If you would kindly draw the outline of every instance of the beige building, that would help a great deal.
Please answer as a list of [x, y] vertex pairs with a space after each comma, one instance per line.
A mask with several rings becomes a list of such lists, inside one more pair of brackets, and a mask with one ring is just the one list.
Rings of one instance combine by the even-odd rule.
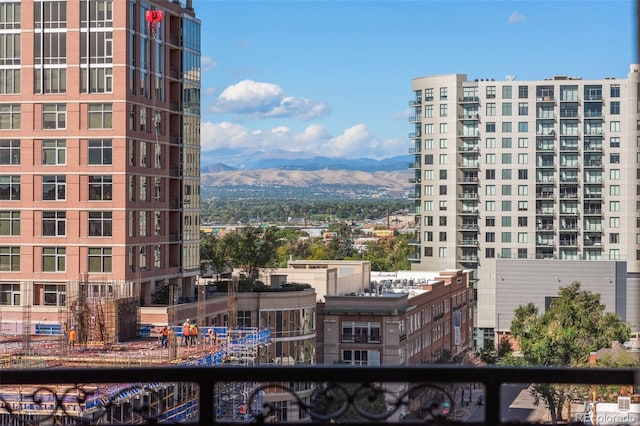
[[260, 279], [264, 282], [272, 285], [276, 282], [301, 283], [309, 284], [314, 288], [319, 302], [324, 301], [326, 295], [331, 295], [352, 293], [357, 294], [369, 289], [371, 277], [371, 261], [342, 261], [320, 260], [290, 260], [287, 268], [279, 268], [263, 270]]
[[[199, 271], [200, 77], [200, 24], [189, 1], [113, 1], [109, 0], [67, 1], [3, 0], [0, 4], [0, 38], [4, 47], [0, 53], [0, 301], [3, 322], [19, 320], [29, 324], [26, 311], [38, 316], [37, 321], [60, 323], [59, 313], [70, 304], [69, 282], [97, 283], [109, 288], [108, 283], [135, 283], [142, 304], [152, 303], [160, 288], [169, 286], [173, 297], [193, 296], [194, 280]], [[146, 11], [163, 11], [163, 18], [155, 31], [147, 24]]]
[[[638, 124], [638, 98], [640, 91], [640, 65], [631, 65], [626, 78], [608, 77], [598, 80], [559, 75], [537, 81], [520, 81], [513, 75], [502, 81], [485, 78], [469, 80], [463, 73], [415, 78], [412, 82], [413, 97], [409, 104], [414, 111], [410, 118], [412, 147], [415, 190], [412, 197], [415, 228], [414, 251], [411, 258], [415, 270], [473, 269], [477, 278], [477, 346], [493, 345], [496, 322], [496, 259], [578, 261], [614, 260], [626, 262], [625, 299], [635, 313], [625, 318], [637, 330], [640, 323], [637, 308], [640, 292], [640, 228], [637, 220], [640, 203], [637, 169], [640, 153], [640, 128]], [[568, 278], [578, 262], [566, 263], [564, 276]]]

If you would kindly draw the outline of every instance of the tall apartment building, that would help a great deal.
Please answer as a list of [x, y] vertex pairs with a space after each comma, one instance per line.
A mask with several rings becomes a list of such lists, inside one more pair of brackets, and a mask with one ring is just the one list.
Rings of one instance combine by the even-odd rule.
[[[537, 81], [518, 81], [515, 76], [508, 76], [504, 82], [491, 79], [468, 80], [466, 75], [457, 74], [422, 77], [412, 80], [413, 99], [408, 103], [415, 111], [409, 119], [415, 128], [409, 136], [413, 143], [410, 153], [416, 154], [413, 164], [415, 191], [412, 195], [416, 232], [411, 259], [415, 270], [471, 269], [476, 271], [477, 307], [476, 340], [479, 346], [493, 339], [496, 323], [496, 264], [505, 259], [612, 261], [626, 262], [625, 287], [637, 289], [640, 284], [640, 184], [640, 119], [639, 115], [640, 65], [631, 65], [627, 79], [610, 77], [599, 80], [584, 80], [579, 77], [557, 76]], [[567, 268], [579, 268], [580, 262], [566, 262]]]
[[[0, 305], [4, 322], [18, 311], [27, 309], [40, 319], [49, 310], [61, 309], [65, 304], [67, 285], [72, 282], [139, 282], [141, 303], [152, 303], [155, 292], [163, 286], [171, 287], [174, 298], [193, 295], [193, 284], [199, 269], [200, 75], [200, 23], [189, 1], [170, 0], [3, 0], [0, 4]], [[146, 11], [161, 10], [164, 17], [155, 31], [147, 24]]]

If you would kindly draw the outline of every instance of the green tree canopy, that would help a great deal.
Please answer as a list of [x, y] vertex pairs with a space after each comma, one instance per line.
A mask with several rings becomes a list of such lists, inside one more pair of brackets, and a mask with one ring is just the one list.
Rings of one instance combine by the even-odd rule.
[[[524, 361], [528, 365], [584, 367], [588, 365], [589, 354], [599, 349], [609, 347], [613, 341], [625, 342], [630, 336], [630, 327], [621, 320], [617, 314], [605, 312], [605, 306], [601, 303], [599, 294], [581, 289], [580, 282], [574, 282], [560, 289], [558, 297], [553, 300], [548, 310], [542, 314], [532, 303], [517, 308], [511, 326], [512, 336], [518, 340]], [[574, 392], [571, 388], [560, 385], [546, 384], [538, 384], [533, 386], [536, 401], [544, 401], [550, 411], [552, 421], [561, 420], [564, 405]]]

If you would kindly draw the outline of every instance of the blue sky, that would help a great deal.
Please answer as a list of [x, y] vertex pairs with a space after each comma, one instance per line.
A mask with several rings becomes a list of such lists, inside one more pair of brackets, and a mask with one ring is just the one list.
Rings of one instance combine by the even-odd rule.
[[221, 148], [244, 149], [247, 155], [261, 150], [276, 155], [282, 151], [348, 158], [368, 157], [377, 159], [406, 154], [411, 144], [407, 138], [412, 129], [407, 120], [412, 78], [434, 74], [466, 73], [469, 79], [486, 78], [504, 80], [506, 75], [516, 75], [518, 80], [536, 80], [560, 74], [597, 79], [611, 76], [626, 79], [629, 63], [636, 63], [634, 6], [631, 0], [583, 1], [443, 1], [293, 1], [193, 0], [193, 6], [202, 23], [202, 150], [206, 151]]

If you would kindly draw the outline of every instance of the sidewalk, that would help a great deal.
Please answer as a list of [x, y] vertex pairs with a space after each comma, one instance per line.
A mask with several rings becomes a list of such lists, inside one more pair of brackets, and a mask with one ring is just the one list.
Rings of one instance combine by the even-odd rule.
[[480, 385], [476, 385], [476, 389], [471, 388], [471, 396], [469, 399], [469, 391], [465, 389], [464, 400], [461, 405], [461, 401], [456, 401], [455, 409], [453, 413], [453, 419], [456, 421], [464, 420], [470, 416], [472, 412], [478, 408], [478, 398], [482, 396], [484, 400], [484, 388]]

